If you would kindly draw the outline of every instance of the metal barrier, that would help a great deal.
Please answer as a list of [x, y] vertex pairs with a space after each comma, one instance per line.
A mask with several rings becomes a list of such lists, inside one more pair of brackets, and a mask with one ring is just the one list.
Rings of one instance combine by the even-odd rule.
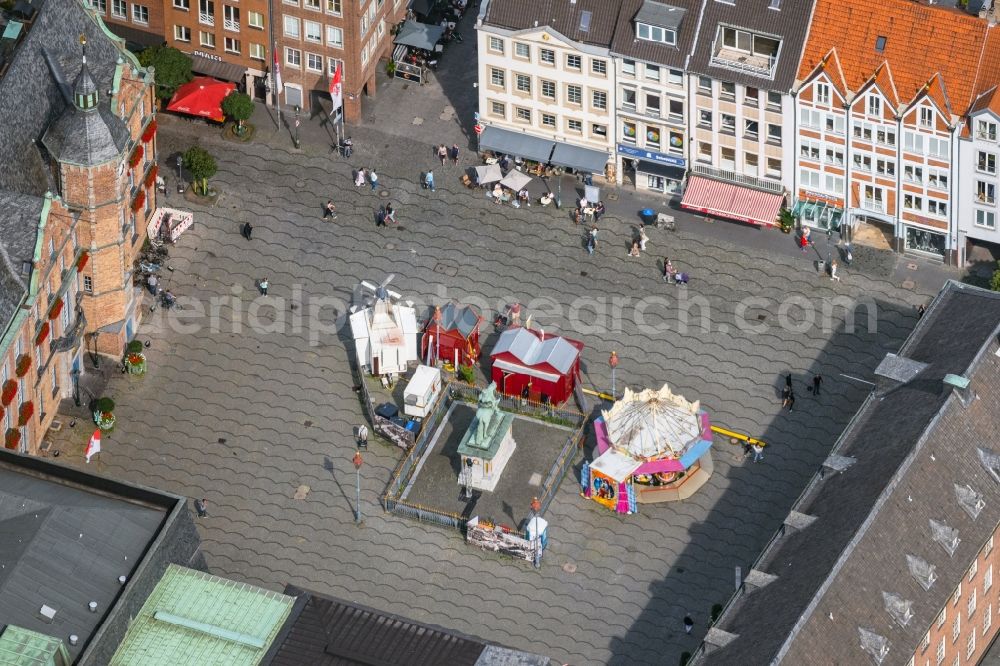
[[367, 385], [367, 379], [361, 369], [351, 366], [356, 378], [361, 388], [365, 410], [375, 432], [401, 448], [406, 449], [412, 448], [415, 443], [415, 435], [410, 431], [376, 414]]

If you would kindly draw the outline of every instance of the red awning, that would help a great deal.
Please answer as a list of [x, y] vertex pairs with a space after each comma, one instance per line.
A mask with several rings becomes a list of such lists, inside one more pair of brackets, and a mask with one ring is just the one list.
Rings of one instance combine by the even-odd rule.
[[221, 109], [221, 104], [224, 98], [236, 88], [235, 84], [221, 81], [207, 77], [196, 77], [191, 81], [179, 87], [168, 104], [167, 109], [171, 111], [208, 118], [218, 122], [223, 122], [225, 117]]
[[691, 176], [681, 202], [682, 207], [708, 214], [760, 225], [772, 225], [776, 224], [778, 214], [784, 199], [782, 195], [753, 189], [697, 176]]

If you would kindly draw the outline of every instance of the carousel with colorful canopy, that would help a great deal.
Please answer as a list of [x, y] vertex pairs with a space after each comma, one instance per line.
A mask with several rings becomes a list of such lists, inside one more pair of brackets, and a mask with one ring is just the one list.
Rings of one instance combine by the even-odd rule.
[[635, 392], [626, 388], [622, 398], [595, 420], [596, 451], [600, 454], [589, 464], [585, 463], [581, 473], [581, 483], [584, 495], [620, 513], [635, 513], [636, 504], [683, 500], [694, 494], [711, 476], [713, 469], [711, 456], [712, 432], [709, 417], [698, 401], [690, 402], [682, 396], [671, 392], [667, 384], [658, 390], [651, 389]]

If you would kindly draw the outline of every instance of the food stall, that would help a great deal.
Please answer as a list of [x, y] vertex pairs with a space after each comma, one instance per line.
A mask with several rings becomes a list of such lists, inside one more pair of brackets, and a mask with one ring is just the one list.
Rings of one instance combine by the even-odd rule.
[[439, 58], [444, 48], [438, 43], [445, 31], [445, 27], [437, 25], [432, 25], [411, 20], [405, 20], [394, 38], [395, 47], [393, 51], [394, 77], [422, 84], [425, 73], [424, 66], [428, 60]]
[[423, 418], [429, 414], [436, 403], [442, 389], [441, 373], [439, 369], [423, 365], [419, 365], [405, 387], [403, 395], [404, 401], [404, 413], [408, 416]]
[[537, 402], [548, 402], [558, 405], [567, 401], [572, 395], [580, 369], [580, 354], [584, 346], [582, 342], [529, 329], [524, 326], [506, 329], [500, 336], [491, 354], [492, 365], [491, 376], [504, 395], [524, 397]]
[[472, 306], [460, 306], [454, 303], [448, 303], [442, 308], [436, 308], [433, 317], [426, 322], [421, 340], [421, 356], [429, 366], [439, 360], [452, 365], [452, 369], [465, 365], [474, 364], [479, 358], [481, 353], [480, 340], [480, 329], [482, 318]]
[[147, 236], [151, 239], [159, 238], [171, 242], [175, 242], [179, 236], [193, 224], [193, 213], [170, 208], [157, 208], [147, 226]]

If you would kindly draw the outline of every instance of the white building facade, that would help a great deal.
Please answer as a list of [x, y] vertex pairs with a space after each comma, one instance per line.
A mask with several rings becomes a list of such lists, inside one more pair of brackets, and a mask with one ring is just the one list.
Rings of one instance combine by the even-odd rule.
[[995, 87], [977, 100], [969, 117], [966, 131], [959, 143], [958, 159], [961, 176], [958, 180], [957, 197], [953, 207], [957, 209], [959, 246], [961, 263], [965, 263], [973, 252], [974, 246], [981, 246], [994, 253], [1000, 250], [1000, 241], [998, 195], [1000, 191], [1000, 179], [997, 174], [1000, 161], [1000, 95]]

